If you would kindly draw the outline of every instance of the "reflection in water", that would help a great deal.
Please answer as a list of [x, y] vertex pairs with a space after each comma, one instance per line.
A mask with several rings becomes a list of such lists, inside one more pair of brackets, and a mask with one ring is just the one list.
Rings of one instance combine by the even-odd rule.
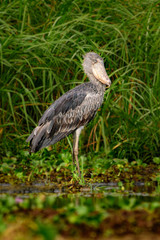
[[[108, 183], [98, 183], [90, 184], [89, 186], [85, 186], [80, 189], [80, 195], [86, 197], [92, 197], [94, 193], [95, 194], [101, 194], [105, 196], [103, 197], [110, 196], [126, 196], [149, 197], [159, 197], [160, 195], [160, 187], [158, 183], [159, 182], [138, 182], [121, 184], [114, 182], [110, 182]], [[31, 194], [36, 194], [36, 195], [41, 193], [46, 194], [52, 194], [56, 196], [66, 195], [66, 194], [70, 193], [70, 189], [66, 186], [63, 186], [59, 189], [55, 183], [47, 185], [45, 183], [41, 182], [35, 182], [31, 185], [27, 185], [23, 184], [16, 186], [4, 183], [4, 184], [0, 183], [0, 194], [7, 194], [15, 196], [20, 195], [22, 196], [20, 197], [27, 197]]]

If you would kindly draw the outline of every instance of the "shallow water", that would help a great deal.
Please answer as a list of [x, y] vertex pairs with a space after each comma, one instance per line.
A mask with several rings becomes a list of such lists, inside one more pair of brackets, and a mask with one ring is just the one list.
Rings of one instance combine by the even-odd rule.
[[[116, 197], [121, 196], [130, 197], [132, 196], [140, 198], [148, 198], [153, 197], [157, 199], [160, 199], [160, 187], [159, 183], [155, 181], [156, 182], [137, 182], [124, 184], [120, 184], [115, 182], [103, 183], [96, 183], [85, 186], [82, 186], [77, 192], [78, 194], [79, 192], [80, 196], [88, 197], [92, 197], [94, 193], [95, 194], [100, 194], [104, 196], [105, 197], [110, 196], [114, 196]], [[32, 194], [39, 195], [37, 194], [42, 194], [58, 196], [66, 195], [70, 193], [71, 193], [70, 188], [69, 186], [63, 186], [59, 189], [56, 184], [52, 183], [47, 184], [43, 182], [33, 182], [32, 185], [27, 185], [23, 184], [19, 185], [14, 185], [3, 183], [0, 184], [0, 195], [8, 194], [12, 196], [20, 196], [26, 198], [30, 196]]]
[[[70, 232], [74, 231], [77, 236], [82, 236], [86, 237], [86, 231], [88, 235], [86, 239], [104, 239], [98, 236], [105, 236], [106, 239], [111, 239], [106, 237], [105, 233], [117, 236], [124, 236], [131, 233], [135, 234], [148, 231], [159, 235], [159, 227], [160, 189], [159, 183], [155, 181], [149, 182], [139, 182], [124, 183], [120, 182], [96, 183], [83, 186], [75, 186], [71, 185], [65, 186], [61, 186], [54, 183], [38, 182], [34, 182], [30, 185], [23, 184], [19, 185], [13, 185], [4, 183], [0, 185], [0, 197], [1, 213], [4, 217], [8, 216], [8, 219], [18, 219], [11, 226], [17, 227], [17, 222], [20, 230], [22, 229], [21, 221], [22, 223], [23, 221], [26, 229], [26, 223], [30, 222], [29, 226], [31, 226], [34, 220], [36, 228], [46, 233], [48, 230], [48, 226], [54, 230], [56, 225], [60, 234], [70, 236]], [[80, 229], [78, 224], [82, 224], [86, 230]], [[88, 236], [95, 236], [95, 238], [88, 238]], [[39, 223], [40, 218], [44, 225]], [[62, 223], [64, 227], [63, 232], [61, 227]], [[143, 240], [146, 239], [146, 234], [144, 234]], [[26, 231], [31, 232], [30, 227]], [[46, 225], [46, 221], [51, 225]], [[55, 236], [55, 232], [53, 230], [53, 236]], [[65, 231], [64, 229], [71, 229]]]

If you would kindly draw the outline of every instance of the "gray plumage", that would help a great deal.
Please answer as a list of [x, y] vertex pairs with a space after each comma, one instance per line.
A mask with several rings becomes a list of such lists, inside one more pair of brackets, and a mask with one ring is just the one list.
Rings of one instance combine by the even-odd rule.
[[47, 146], [52, 145], [69, 135], [69, 134], [74, 133], [73, 156], [73, 160], [76, 160], [78, 171], [80, 176], [80, 173], [78, 159], [78, 141], [81, 129], [88, 123], [93, 119], [98, 109], [102, 105], [106, 85], [110, 86], [111, 84], [110, 80], [105, 70], [103, 61], [101, 57], [97, 54], [93, 52], [89, 52], [84, 56], [83, 67], [85, 72], [89, 78], [90, 82], [84, 83], [70, 90], [63, 95], [52, 104], [44, 113], [38, 123], [38, 126], [33, 130], [31, 134], [26, 141], [30, 143], [30, 151], [35, 152]]

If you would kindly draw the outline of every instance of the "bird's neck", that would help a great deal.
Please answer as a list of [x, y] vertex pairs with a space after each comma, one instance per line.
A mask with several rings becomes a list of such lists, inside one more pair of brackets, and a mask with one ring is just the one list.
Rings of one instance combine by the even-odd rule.
[[91, 83], [95, 85], [98, 91], [103, 92], [105, 91], [106, 87], [106, 85], [102, 83], [98, 80], [91, 74], [87, 74], [88, 77]]

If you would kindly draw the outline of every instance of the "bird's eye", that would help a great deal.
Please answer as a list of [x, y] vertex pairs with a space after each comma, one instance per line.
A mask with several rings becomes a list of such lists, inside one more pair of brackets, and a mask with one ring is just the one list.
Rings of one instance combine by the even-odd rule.
[[97, 60], [93, 60], [94, 65], [96, 62], [97, 64]]

